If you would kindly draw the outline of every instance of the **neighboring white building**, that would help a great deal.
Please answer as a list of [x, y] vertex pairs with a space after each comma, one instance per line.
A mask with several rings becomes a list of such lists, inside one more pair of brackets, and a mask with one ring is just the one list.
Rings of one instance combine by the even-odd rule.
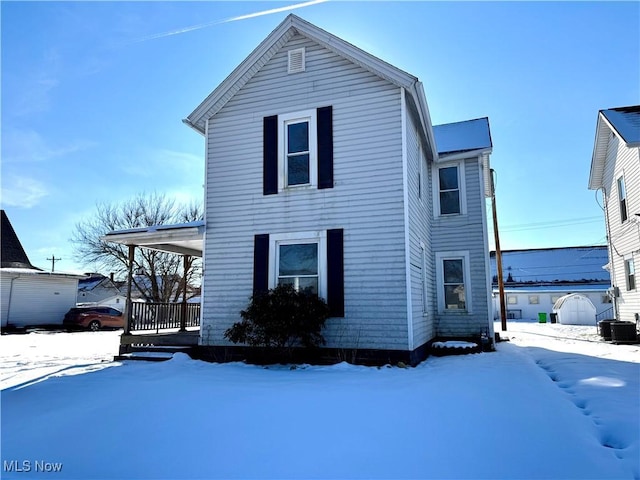
[[87, 275], [79, 280], [78, 287], [77, 303], [91, 303], [105, 305], [105, 300], [109, 302], [117, 300], [120, 297], [124, 297], [112, 278], [98, 273], [87, 274]]
[[[606, 246], [591, 246], [587, 247], [564, 247], [502, 251], [503, 276], [507, 316], [507, 320], [538, 320], [542, 312], [550, 322], [553, 306], [559, 298], [572, 293], [579, 293], [588, 298], [596, 308], [599, 319], [613, 317], [611, 297], [609, 293], [610, 281], [609, 272], [605, 269], [608, 259]], [[498, 285], [495, 252], [491, 252], [491, 266], [494, 320], [500, 319], [499, 289]]]
[[61, 325], [64, 317], [68, 310], [75, 306], [78, 280], [82, 275], [46, 272], [33, 266], [30, 262], [4, 210], [1, 210], [1, 254], [0, 285], [1, 329], [19, 328], [39, 326]]
[[[331, 315], [324, 332], [328, 348], [357, 350], [379, 360], [402, 360], [413, 365], [426, 356], [429, 342], [435, 338], [493, 336], [486, 207], [489, 190], [489, 156], [493, 148], [487, 118], [432, 127], [423, 88], [418, 79], [291, 14], [183, 121], [204, 136], [206, 148], [205, 224], [113, 232], [104, 238], [126, 244], [204, 252], [200, 348], [229, 353], [235, 346], [224, 338], [224, 331], [237, 321], [252, 294], [286, 282], [310, 286], [329, 304]], [[204, 245], [191, 244], [196, 231]]]
[[608, 241], [609, 263], [617, 319], [623, 321], [636, 321], [640, 315], [640, 286], [636, 272], [640, 263], [640, 105], [602, 110], [598, 114], [595, 141], [588, 188], [602, 191], [605, 205], [605, 222]]

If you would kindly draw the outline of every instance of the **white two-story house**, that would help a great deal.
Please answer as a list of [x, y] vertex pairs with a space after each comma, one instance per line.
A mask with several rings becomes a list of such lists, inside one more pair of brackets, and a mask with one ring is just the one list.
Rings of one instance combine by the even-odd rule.
[[491, 143], [487, 118], [433, 127], [422, 85], [418, 79], [291, 14], [184, 120], [206, 139], [206, 201], [203, 292], [200, 346], [230, 347], [223, 336], [256, 291], [263, 291], [285, 282], [312, 289], [329, 304], [331, 315], [324, 333], [328, 348], [358, 349], [370, 356], [404, 360], [414, 364], [426, 355], [427, 343], [436, 337], [472, 337], [492, 333], [488, 250], [485, 199]]
[[112, 233], [104, 239], [203, 257], [202, 303], [198, 351], [201, 357], [222, 360], [235, 358], [243, 350], [224, 339], [224, 332], [239, 319], [253, 293], [265, 291], [283, 282], [311, 289], [328, 302], [331, 313], [324, 330], [327, 353], [348, 351], [355, 360], [382, 362], [399, 361], [415, 364], [425, 357], [434, 338], [494, 338], [486, 212], [492, 144], [487, 117], [433, 127], [422, 85], [417, 78], [291, 14], [183, 121], [203, 136], [206, 144], [205, 220], [194, 224]]
[[591, 164], [589, 188], [595, 190], [602, 190], [605, 206], [605, 220], [609, 258], [608, 268], [610, 273], [614, 305], [617, 320], [635, 322], [640, 315], [640, 286], [636, 271], [640, 263], [640, 106], [624, 107], [601, 110], [598, 114], [594, 149]]

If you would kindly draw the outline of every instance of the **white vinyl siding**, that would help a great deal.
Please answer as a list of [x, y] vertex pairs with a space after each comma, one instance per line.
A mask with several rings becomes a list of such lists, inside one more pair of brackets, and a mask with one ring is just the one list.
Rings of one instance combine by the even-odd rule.
[[[640, 291], [637, 287], [638, 279], [635, 277], [636, 289], [627, 290], [627, 277], [625, 267], [625, 260], [633, 258], [636, 271], [639, 260], [640, 244], [639, 224], [640, 204], [640, 147], [629, 148], [615, 135], [611, 135], [608, 142], [602, 182], [606, 196], [606, 218], [609, 230], [608, 235], [613, 245], [609, 252], [611, 278], [612, 286], [618, 287], [620, 294], [615, 300], [619, 320], [635, 322], [635, 314], [640, 312]], [[620, 198], [618, 184], [619, 178], [624, 178], [625, 195], [624, 195], [628, 218], [627, 222], [621, 222], [620, 205]]]
[[[207, 211], [203, 311], [201, 340], [203, 344], [224, 345], [223, 331], [238, 320], [252, 293], [254, 235], [344, 229], [344, 276], [345, 318], [329, 318], [324, 332], [328, 347], [384, 348], [406, 350], [408, 346], [404, 236], [401, 112], [401, 90], [395, 86], [299, 35], [294, 35], [228, 102], [209, 122], [207, 141], [206, 204]], [[264, 196], [262, 186], [262, 119], [267, 116], [312, 110], [329, 105], [333, 106], [334, 189], [302, 188], [286, 189], [277, 195]], [[288, 50], [302, 47], [306, 50], [305, 72], [292, 75], [287, 74]]]
[[407, 159], [407, 195], [408, 205], [407, 212], [409, 220], [408, 237], [409, 254], [408, 263], [411, 295], [410, 308], [413, 333], [413, 347], [418, 348], [435, 336], [434, 322], [435, 308], [434, 284], [435, 268], [431, 246], [432, 203], [430, 191], [431, 179], [426, 154], [430, 149], [420, 132], [416, 108], [407, 95], [405, 130], [406, 155]]
[[[464, 182], [463, 209], [467, 215], [434, 216], [431, 237], [433, 252], [460, 251], [468, 251], [468, 310], [472, 305], [473, 311], [445, 311], [440, 308], [435, 320], [437, 336], [460, 337], [476, 335], [487, 328], [491, 312], [488, 257], [486, 235], [486, 228], [484, 212], [486, 205], [485, 201], [481, 159], [474, 157], [460, 162], [461, 169], [464, 173]], [[434, 193], [434, 203], [438, 197]]]

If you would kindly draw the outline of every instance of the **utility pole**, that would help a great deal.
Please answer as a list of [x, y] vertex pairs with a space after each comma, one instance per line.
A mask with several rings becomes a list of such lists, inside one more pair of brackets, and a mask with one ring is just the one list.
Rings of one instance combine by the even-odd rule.
[[53, 254], [51, 258], [47, 258], [47, 260], [52, 262], [52, 266], [51, 271], [53, 274], [55, 270], [55, 262], [58, 261], [63, 260], [60, 258], [56, 258]]
[[495, 195], [494, 170], [490, 169], [491, 179], [491, 195], [492, 203], [493, 223], [495, 243], [496, 253], [496, 260], [498, 281], [500, 306], [501, 328], [502, 331], [507, 331], [505, 296], [504, 291], [504, 284], [501, 253], [499, 235], [497, 216], [497, 212]]

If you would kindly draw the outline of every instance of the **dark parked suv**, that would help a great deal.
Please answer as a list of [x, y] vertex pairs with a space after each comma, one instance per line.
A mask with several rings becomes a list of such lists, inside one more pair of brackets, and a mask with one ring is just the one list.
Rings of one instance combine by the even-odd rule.
[[75, 307], [70, 309], [65, 316], [63, 322], [63, 326], [68, 329], [88, 329], [96, 332], [102, 328], [124, 328], [124, 317], [122, 312], [113, 308], [99, 306], [97, 307]]

